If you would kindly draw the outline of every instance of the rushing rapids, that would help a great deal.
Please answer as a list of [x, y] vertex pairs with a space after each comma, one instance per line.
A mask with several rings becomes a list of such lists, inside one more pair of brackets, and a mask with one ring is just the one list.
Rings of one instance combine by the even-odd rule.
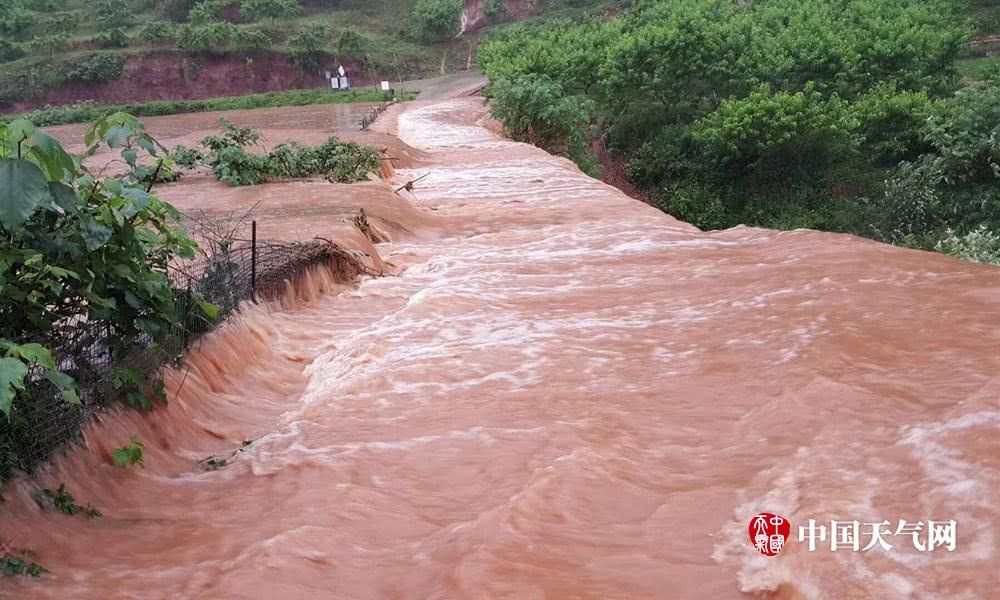
[[[394, 109], [380, 121], [420, 156], [395, 174], [396, 186], [426, 174], [409, 196], [414, 208], [393, 205], [381, 184], [365, 184], [394, 240], [377, 248], [395, 275], [349, 282], [317, 271], [280, 303], [252, 307], [201, 343], [168, 379], [170, 406], [152, 415], [112, 413], [88, 429], [85, 447], [58, 459], [36, 482], [21, 480], [6, 489], [0, 517], [3, 542], [34, 549], [50, 573], [38, 581], [0, 579], [0, 595], [21, 598], [736, 598], [996, 598], [1000, 544], [1000, 270], [840, 235], [741, 228], [705, 234], [582, 174], [569, 162], [492, 134], [481, 100], [466, 98]], [[892, 551], [809, 550], [794, 540], [774, 559], [757, 554], [746, 536], [750, 517], [764, 510], [782, 515], [796, 528], [808, 521], [956, 520], [957, 548], [923, 553], [895, 538]], [[333, 199], [305, 182], [257, 188], [226, 200], [236, 205], [259, 193], [295, 202], [281, 220], [284, 233], [323, 231]], [[106, 515], [94, 520], [40, 511], [30, 497], [32, 488], [60, 483]], [[107, 454], [134, 432], [146, 443], [146, 467], [124, 471], [111, 465]], [[233, 456], [227, 467], [207, 472], [198, 466], [207, 456]], [[196, 202], [210, 204], [217, 189], [207, 186]]]

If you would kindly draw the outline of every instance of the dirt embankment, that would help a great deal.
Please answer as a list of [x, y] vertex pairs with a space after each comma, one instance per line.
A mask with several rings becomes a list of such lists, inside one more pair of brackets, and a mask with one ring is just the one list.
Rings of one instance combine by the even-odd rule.
[[[66, 82], [37, 100], [21, 102], [13, 105], [12, 112], [19, 112], [47, 105], [62, 105], [87, 100], [103, 103], [123, 103], [175, 99], [199, 99], [302, 88], [324, 88], [329, 84], [322, 73], [299, 70], [285, 54], [267, 51], [211, 53], [198, 53], [158, 51], [127, 56], [125, 72], [119, 79], [98, 83]], [[355, 85], [366, 85], [370, 83], [357, 61], [347, 58], [342, 63], [352, 75]], [[331, 72], [338, 65], [330, 65]]]

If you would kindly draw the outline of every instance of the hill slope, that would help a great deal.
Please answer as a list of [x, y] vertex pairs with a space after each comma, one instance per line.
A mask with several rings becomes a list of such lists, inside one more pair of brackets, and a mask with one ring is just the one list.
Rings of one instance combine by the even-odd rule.
[[48, 104], [58, 105], [90, 100], [106, 103], [202, 98], [298, 88], [327, 87], [326, 73], [344, 64], [357, 87], [382, 80], [398, 80], [465, 69], [473, 62], [479, 27], [539, 14], [584, 9], [605, 3], [597, 0], [485, 0], [469, 2], [478, 21], [461, 37], [463, 0], [199, 0], [137, 0], [57, 1], [1, 0], [0, 5], [0, 114], [22, 111]]

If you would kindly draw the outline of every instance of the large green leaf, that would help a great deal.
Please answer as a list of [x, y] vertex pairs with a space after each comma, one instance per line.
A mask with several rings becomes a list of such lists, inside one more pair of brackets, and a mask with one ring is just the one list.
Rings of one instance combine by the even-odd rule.
[[99, 222], [92, 218], [89, 218], [83, 221], [81, 229], [87, 249], [91, 251], [97, 250], [110, 240], [113, 234], [113, 230], [109, 227]]
[[12, 356], [18, 356], [24, 361], [33, 364], [37, 364], [47, 369], [55, 369], [56, 365], [49, 349], [37, 343], [27, 343], [14, 346], [8, 350], [8, 354]]
[[0, 224], [9, 230], [19, 227], [44, 203], [51, 201], [48, 184], [42, 171], [37, 165], [26, 160], [0, 159]]
[[81, 200], [74, 189], [62, 183], [51, 182], [49, 186], [50, 193], [56, 204], [67, 214], [74, 214], [79, 211]]
[[31, 151], [45, 169], [50, 181], [62, 181], [67, 173], [74, 174], [76, 167], [73, 158], [66, 152], [58, 141], [41, 131], [36, 131], [31, 135], [35, 145]]
[[65, 401], [71, 404], [81, 404], [76, 388], [75, 380], [68, 375], [59, 371], [51, 370], [44, 373], [45, 378], [59, 388]]
[[17, 390], [24, 390], [24, 378], [28, 372], [28, 368], [22, 361], [12, 358], [0, 358], [0, 411], [9, 418], [11, 411], [13, 401]]

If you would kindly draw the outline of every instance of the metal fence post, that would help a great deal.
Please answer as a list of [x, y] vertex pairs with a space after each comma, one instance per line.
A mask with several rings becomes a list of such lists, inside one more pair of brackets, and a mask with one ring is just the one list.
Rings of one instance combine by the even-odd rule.
[[252, 220], [251, 245], [251, 287], [252, 297], [256, 292], [256, 281], [257, 259], [257, 225], [256, 220]]

